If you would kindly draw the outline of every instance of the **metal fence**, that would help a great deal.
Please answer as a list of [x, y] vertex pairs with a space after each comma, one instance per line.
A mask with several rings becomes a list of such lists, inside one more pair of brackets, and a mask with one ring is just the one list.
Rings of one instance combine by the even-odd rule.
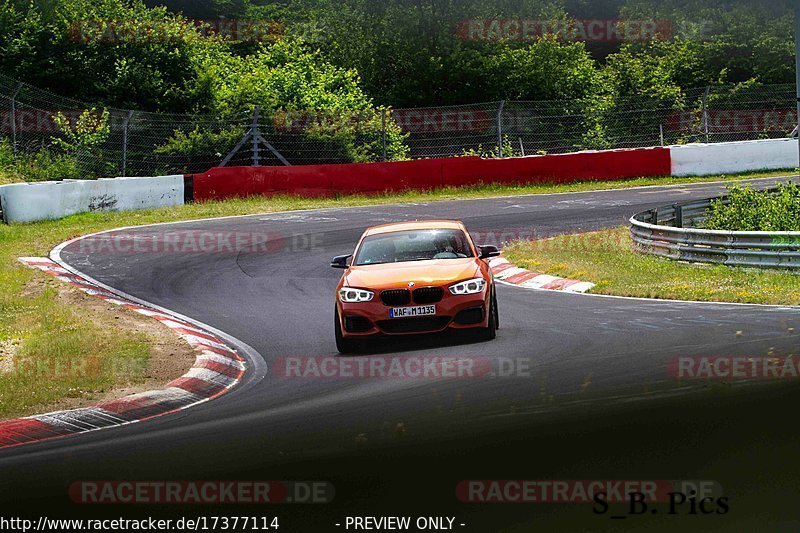
[[[91, 176], [134, 175], [197, 172], [219, 165], [294, 165], [446, 157], [472, 153], [490, 157], [572, 152], [584, 149], [626, 148], [697, 142], [713, 142], [782, 137], [789, 135], [797, 123], [793, 84], [750, 87], [720, 86], [688, 90], [671, 99], [644, 97], [558, 101], [510, 101], [426, 108], [349, 111], [291, 110], [259, 110], [227, 116], [166, 114], [109, 108], [109, 135], [96, 147], [73, 154]], [[74, 122], [83, 111], [97, 106], [65, 98], [0, 75], [0, 142], [5, 138], [17, 154], [34, 154], [53, 149], [53, 139], [66, 137], [53, 118], [59, 112]]]
[[[631, 235], [636, 249], [644, 253], [681, 261], [721, 264], [732, 266], [765, 268], [800, 269], [800, 232], [734, 231], [710, 230], [696, 228], [706, 219], [708, 210], [714, 199], [702, 200], [675, 204], [638, 213], [631, 218]], [[775, 189], [768, 189], [762, 194], [771, 194]], [[725, 196], [720, 199], [727, 204]]]

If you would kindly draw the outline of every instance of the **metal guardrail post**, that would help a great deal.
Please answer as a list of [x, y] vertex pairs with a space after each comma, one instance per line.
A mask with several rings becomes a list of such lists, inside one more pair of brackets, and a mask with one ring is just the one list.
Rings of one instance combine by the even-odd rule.
[[680, 228], [684, 228], [683, 221], [683, 208], [681, 204], [674, 204], [673, 209], [674, 207], [675, 227]]

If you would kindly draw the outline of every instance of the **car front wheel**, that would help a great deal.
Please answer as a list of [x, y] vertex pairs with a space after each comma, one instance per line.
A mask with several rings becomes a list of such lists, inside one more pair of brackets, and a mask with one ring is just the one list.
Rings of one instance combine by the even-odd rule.
[[489, 318], [487, 327], [482, 329], [480, 333], [481, 340], [492, 340], [496, 338], [496, 332], [499, 327], [499, 315], [497, 302], [495, 292], [496, 291], [492, 290], [492, 295], [490, 299]]
[[336, 348], [340, 354], [349, 354], [355, 352], [357, 348], [357, 344], [353, 339], [345, 338], [342, 331], [340, 319], [337, 306], [335, 313], [335, 334]]

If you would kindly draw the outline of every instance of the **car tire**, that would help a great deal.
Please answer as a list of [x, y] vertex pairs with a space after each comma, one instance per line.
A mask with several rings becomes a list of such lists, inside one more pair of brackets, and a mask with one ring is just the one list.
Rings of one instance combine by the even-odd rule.
[[344, 355], [352, 353], [356, 351], [358, 346], [356, 341], [344, 337], [341, 327], [340, 319], [337, 308], [335, 312], [335, 337], [336, 347], [339, 353]]
[[495, 329], [500, 329], [499, 310], [497, 302], [496, 293], [496, 288], [497, 287], [493, 286], [492, 297], [494, 309]]
[[480, 336], [481, 340], [488, 341], [496, 338], [496, 332], [499, 327], [499, 315], [497, 302], [495, 294], [493, 289], [492, 294], [490, 299], [489, 320], [488, 326], [480, 331]]

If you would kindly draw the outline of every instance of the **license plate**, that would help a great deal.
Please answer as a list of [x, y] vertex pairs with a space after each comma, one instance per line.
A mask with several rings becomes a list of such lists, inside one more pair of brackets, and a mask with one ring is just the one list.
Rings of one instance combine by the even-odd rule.
[[436, 314], [436, 309], [434, 305], [430, 305], [428, 306], [405, 307], [397, 308], [393, 308], [389, 309], [389, 318], [399, 318], [423, 316], [434, 315]]

